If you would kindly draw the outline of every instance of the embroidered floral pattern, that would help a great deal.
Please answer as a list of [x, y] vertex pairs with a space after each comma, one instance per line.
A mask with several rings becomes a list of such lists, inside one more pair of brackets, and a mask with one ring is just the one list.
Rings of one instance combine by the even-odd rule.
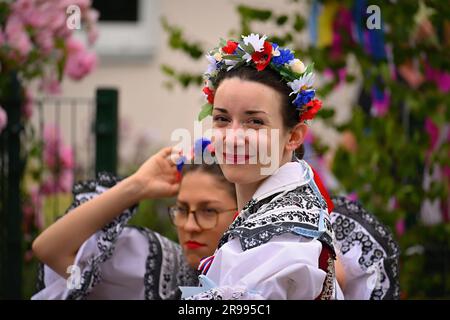
[[232, 287], [230, 286], [221, 286], [223, 287], [214, 288], [199, 294], [183, 299], [184, 300], [260, 300], [264, 298], [256, 293], [251, 293], [245, 288], [241, 286]]
[[[307, 184], [287, 192], [281, 192], [264, 199], [257, 202], [253, 200], [249, 202], [224, 235], [219, 244], [219, 248], [232, 238], [239, 237], [243, 251], [259, 246], [267, 242], [274, 236], [282, 235], [286, 233], [299, 234], [307, 237], [311, 237], [308, 233], [303, 233], [297, 228], [301, 228], [304, 230], [319, 231], [319, 219], [320, 213], [327, 210], [326, 203], [316, 195], [311, 186]], [[324, 214], [325, 230], [319, 239], [332, 248], [332, 229], [328, 214]]]
[[370, 268], [374, 270], [377, 274], [377, 279], [375, 287], [371, 295], [371, 299], [399, 299], [399, 267], [398, 262], [400, 251], [391, 231], [374, 216], [362, 208], [360, 204], [356, 202], [348, 200], [343, 197], [337, 197], [332, 199], [335, 205], [335, 210], [331, 216], [332, 226], [335, 232], [336, 245], [344, 255], [354, 247], [360, 248], [360, 255], [358, 262], [362, 270], [366, 271]]

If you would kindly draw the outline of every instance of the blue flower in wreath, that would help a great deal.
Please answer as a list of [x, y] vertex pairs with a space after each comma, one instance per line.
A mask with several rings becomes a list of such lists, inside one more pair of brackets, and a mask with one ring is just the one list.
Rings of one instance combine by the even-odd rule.
[[294, 59], [294, 55], [292, 51], [290, 49], [286, 49], [279, 47], [279, 45], [275, 43], [272, 43], [273, 50], [272, 61], [275, 65], [279, 66], [283, 66], [283, 65], [288, 63], [292, 60]]
[[311, 101], [314, 98], [315, 94], [315, 90], [301, 90], [293, 102], [295, 106], [299, 109], [304, 105]]

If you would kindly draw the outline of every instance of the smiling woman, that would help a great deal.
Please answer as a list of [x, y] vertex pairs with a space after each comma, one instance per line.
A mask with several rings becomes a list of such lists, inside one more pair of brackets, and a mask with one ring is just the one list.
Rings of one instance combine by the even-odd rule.
[[[206, 92], [208, 103], [201, 113], [201, 118], [209, 113], [213, 116], [214, 141], [215, 153], [236, 161], [219, 163], [226, 179], [235, 184], [239, 214], [221, 239], [214, 255], [206, 259], [207, 264], [201, 263], [202, 275], [200, 280], [204, 286], [199, 288], [182, 288], [184, 298], [193, 299], [334, 299], [344, 298], [335, 276], [333, 234], [329, 214], [332, 210], [333, 205], [317, 174], [304, 160], [295, 157], [295, 151], [302, 148], [307, 130], [306, 120], [311, 120], [321, 107], [320, 100], [314, 99], [315, 91], [312, 86], [314, 77], [311, 67], [305, 67], [299, 59], [295, 59], [293, 52], [266, 40], [266, 36], [252, 34], [239, 41], [221, 41], [221, 46], [212, 50], [208, 56], [210, 64], [206, 73]], [[265, 166], [261, 161], [249, 164], [251, 144], [266, 150], [276, 164], [269, 174], [262, 173]], [[257, 131], [255, 136], [244, 134], [250, 130]]]

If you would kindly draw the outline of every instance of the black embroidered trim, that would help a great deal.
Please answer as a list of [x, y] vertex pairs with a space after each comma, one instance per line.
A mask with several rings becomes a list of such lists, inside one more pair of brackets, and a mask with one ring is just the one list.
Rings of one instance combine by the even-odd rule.
[[146, 271], [144, 276], [145, 300], [173, 300], [181, 298], [181, 292], [179, 286], [198, 286], [198, 275], [196, 271], [189, 266], [185, 260], [180, 246], [176, 243], [166, 238], [147, 228], [132, 226], [148, 238], [149, 252], [146, 261]]
[[45, 275], [44, 264], [40, 262], [38, 262], [37, 271], [36, 290], [34, 294], [38, 293], [38, 292], [43, 290], [46, 286], [45, 285]]
[[[318, 231], [319, 217], [320, 212], [327, 209], [326, 204], [317, 197], [312, 188], [308, 185], [303, 185], [279, 197], [282, 192], [273, 195], [257, 202], [253, 199], [247, 203], [243, 210], [242, 215], [238, 216], [220, 240], [219, 244], [219, 248], [232, 238], [237, 237], [240, 239], [241, 246], [244, 251], [258, 246], [270, 241], [273, 237], [288, 233], [299, 235], [299, 233], [294, 231], [295, 227]], [[334, 252], [332, 241], [332, 228], [329, 221], [325, 219], [325, 228], [326, 230], [318, 240], [325, 244]], [[282, 210], [288, 206], [290, 210]], [[275, 212], [272, 214], [266, 214], [271, 211]], [[292, 209], [294, 207], [299, 209]]]
[[[383, 258], [383, 266], [390, 283], [388, 290], [383, 294], [382, 288], [375, 288], [371, 295], [371, 299], [399, 299], [400, 294], [399, 281], [399, 262], [400, 250], [398, 245], [394, 238], [393, 233], [381, 222], [372, 214], [366, 211], [359, 202], [351, 201], [343, 197], [333, 197], [333, 202], [335, 206], [334, 211], [343, 216], [348, 217], [359, 223], [378, 243], [385, 251], [387, 256], [383, 257], [383, 251], [375, 249], [372, 257], [368, 260], [361, 256], [359, 262], [364, 269], [379, 261]], [[341, 217], [337, 217], [332, 225], [335, 232], [336, 241], [343, 243], [341, 251], [344, 253], [350, 250], [354, 242], [358, 242], [362, 244], [363, 255], [371, 251], [374, 244], [370, 241], [369, 237], [360, 232], [352, 232], [356, 225], [349, 220]], [[384, 274], [380, 273], [382, 277], [381, 282], [384, 282]]]

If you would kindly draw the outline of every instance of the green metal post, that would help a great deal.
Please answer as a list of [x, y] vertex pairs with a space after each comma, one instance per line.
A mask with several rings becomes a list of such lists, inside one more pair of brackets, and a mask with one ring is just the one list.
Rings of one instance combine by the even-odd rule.
[[95, 122], [96, 144], [96, 154], [95, 169], [96, 173], [103, 171], [107, 171], [117, 175], [118, 151], [118, 90], [110, 88], [99, 88], [96, 92], [96, 117]]

